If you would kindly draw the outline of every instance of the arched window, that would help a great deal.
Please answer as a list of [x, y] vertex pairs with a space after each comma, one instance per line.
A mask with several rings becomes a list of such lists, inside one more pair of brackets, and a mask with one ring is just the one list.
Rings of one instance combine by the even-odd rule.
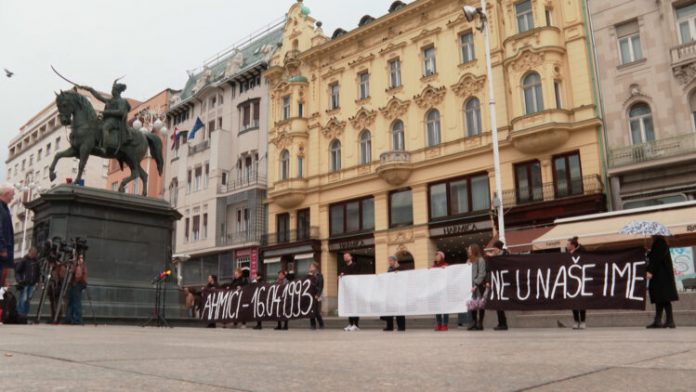
[[481, 118], [480, 105], [480, 101], [475, 97], [471, 97], [465, 104], [465, 112], [466, 124], [467, 136], [471, 137], [472, 136], [480, 135], [482, 131]]
[[525, 108], [525, 114], [531, 114], [536, 113], [544, 110], [541, 79], [538, 73], [532, 72], [523, 78], [523, 85]]
[[631, 106], [629, 110], [629, 124], [632, 144], [640, 144], [655, 140], [655, 136], [651, 110], [649, 106], [644, 102], [640, 102]]
[[280, 161], [280, 179], [284, 181], [289, 179], [290, 165], [290, 155], [288, 151], [289, 150], [284, 150], [281, 152]]
[[403, 151], [405, 150], [404, 127], [404, 123], [400, 120], [398, 120], [393, 123], [391, 131], [392, 139], [392, 151]]
[[359, 138], [360, 148], [360, 164], [365, 165], [370, 163], [372, 159], [371, 154], [371, 135], [369, 130], [363, 130], [360, 134]]
[[440, 128], [441, 130], [440, 121], [440, 115], [438, 110], [432, 108], [426, 115], [426, 124], [427, 142], [427, 146], [435, 146], [440, 144]]
[[339, 140], [333, 140], [330, 145], [330, 168], [332, 172], [336, 172], [341, 170], [341, 144]]

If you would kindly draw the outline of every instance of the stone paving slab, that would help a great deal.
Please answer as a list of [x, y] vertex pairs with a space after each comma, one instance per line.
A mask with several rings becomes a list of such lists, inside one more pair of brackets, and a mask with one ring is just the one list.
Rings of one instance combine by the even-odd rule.
[[531, 329], [473, 332], [458, 330], [443, 333], [421, 330], [388, 333], [373, 330], [350, 333], [335, 330], [313, 331], [305, 330], [275, 331], [268, 329], [262, 331], [189, 328], [161, 329], [152, 328], [99, 326], [72, 327], [39, 325], [27, 326], [0, 326], [0, 387], [4, 391], [66, 391], [79, 389], [93, 391], [146, 390], [151, 391], [411, 391], [618, 390], [655, 390], [661, 380], [669, 391], [692, 390], [696, 382], [696, 328], [680, 328], [676, 330], [614, 329], [590, 329], [583, 331], [564, 329]]

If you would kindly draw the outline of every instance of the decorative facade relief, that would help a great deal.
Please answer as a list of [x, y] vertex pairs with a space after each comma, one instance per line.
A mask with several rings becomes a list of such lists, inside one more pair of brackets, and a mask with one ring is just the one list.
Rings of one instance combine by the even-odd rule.
[[428, 85], [421, 94], [414, 96], [414, 100], [419, 107], [423, 109], [427, 109], [439, 105], [443, 101], [446, 94], [446, 87], [440, 87], [436, 88], [431, 85]]
[[531, 69], [543, 64], [545, 56], [544, 52], [536, 53], [528, 49], [527, 49], [512, 62], [511, 66], [514, 71], [519, 72], [526, 70]]
[[451, 86], [452, 89], [455, 94], [460, 97], [466, 97], [474, 95], [483, 89], [486, 80], [486, 76], [484, 75], [478, 77], [470, 73], [466, 73], [460, 78], [459, 82]]
[[389, 100], [385, 106], [379, 109], [382, 114], [386, 119], [391, 120], [401, 117], [406, 113], [409, 107], [411, 102], [410, 100], [404, 101], [394, 96]]
[[340, 137], [345, 129], [346, 123], [345, 121], [339, 121], [336, 117], [332, 117], [328, 122], [321, 130], [323, 135], [328, 139], [334, 139]]
[[354, 116], [349, 118], [349, 120], [354, 128], [359, 130], [367, 128], [373, 124], [375, 120], [377, 113], [375, 110], [369, 110], [362, 106]]

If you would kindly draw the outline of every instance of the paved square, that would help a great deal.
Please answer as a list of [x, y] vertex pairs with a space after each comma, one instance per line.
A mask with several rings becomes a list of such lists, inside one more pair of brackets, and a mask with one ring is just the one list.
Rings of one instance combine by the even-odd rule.
[[571, 391], [647, 391], [652, 390], [693, 391], [696, 384], [696, 329], [659, 330], [631, 329], [589, 329], [583, 332], [564, 329], [519, 329], [506, 332], [469, 332], [454, 330], [444, 334], [419, 329], [401, 333], [366, 330], [352, 334], [337, 330], [313, 331], [298, 329], [285, 332], [266, 329], [262, 331], [184, 328], [166, 329], [100, 326], [69, 327], [59, 326], [5, 326], [0, 326], [0, 384], [3, 391], [207, 391], [508, 391], [516, 390]]

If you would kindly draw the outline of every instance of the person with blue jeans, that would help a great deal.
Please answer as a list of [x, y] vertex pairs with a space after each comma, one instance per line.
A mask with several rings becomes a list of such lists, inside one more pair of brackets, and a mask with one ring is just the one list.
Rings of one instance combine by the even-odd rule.
[[84, 261], [84, 256], [80, 255], [76, 263], [73, 274], [72, 284], [69, 290], [69, 301], [65, 323], [68, 324], [75, 324], [79, 325], [83, 323], [82, 318], [82, 291], [86, 289], [87, 285], [87, 272], [86, 265]]
[[[449, 314], [435, 314], [436, 322], [435, 331], [448, 331], [449, 318]], [[438, 251], [433, 262], [433, 268], [446, 268], [448, 265], [445, 260], [445, 255], [442, 251]]]
[[19, 294], [17, 309], [18, 314], [26, 317], [28, 315], [30, 303], [35, 289], [35, 285], [39, 282], [40, 276], [40, 267], [37, 257], [38, 253], [37, 249], [32, 247], [28, 252], [15, 266], [15, 277]]

